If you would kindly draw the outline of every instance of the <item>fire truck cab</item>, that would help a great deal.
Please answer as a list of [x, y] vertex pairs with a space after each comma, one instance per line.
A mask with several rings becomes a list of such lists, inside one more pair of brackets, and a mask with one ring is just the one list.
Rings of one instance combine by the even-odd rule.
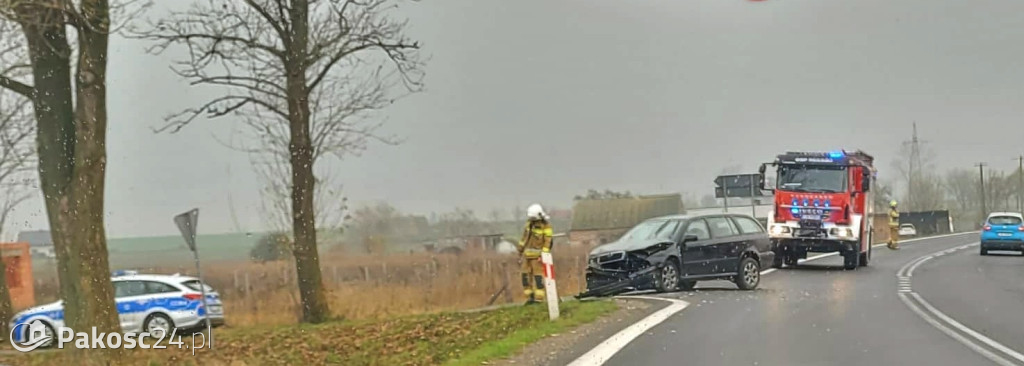
[[[773, 163], [762, 164], [760, 168], [761, 188], [774, 192], [773, 209], [768, 218], [768, 230], [776, 256], [773, 267], [794, 266], [810, 252], [838, 252], [844, 257], [844, 268], [851, 269], [867, 265], [871, 258], [872, 206], [871, 188], [874, 183], [876, 172], [873, 166], [873, 157], [861, 151], [851, 152], [840, 150], [828, 152], [789, 152], [779, 155]], [[765, 187], [765, 172], [769, 164], [776, 169], [776, 183], [774, 189]]]

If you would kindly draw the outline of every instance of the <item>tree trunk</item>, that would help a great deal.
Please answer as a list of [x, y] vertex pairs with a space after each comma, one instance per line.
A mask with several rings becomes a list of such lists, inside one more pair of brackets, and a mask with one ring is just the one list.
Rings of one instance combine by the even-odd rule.
[[79, 58], [77, 65], [75, 117], [75, 142], [73, 176], [67, 199], [71, 199], [75, 222], [70, 231], [78, 246], [77, 250], [81, 266], [78, 279], [85, 300], [81, 309], [81, 315], [86, 323], [97, 327], [100, 332], [119, 331], [120, 325], [114, 302], [105, 232], [104, 212], [105, 162], [106, 157], [105, 136], [107, 123], [106, 92], [107, 60], [109, 32], [109, 5], [107, 0], [83, 0], [80, 5], [83, 18], [88, 25], [78, 27]]
[[315, 178], [313, 171], [313, 152], [310, 134], [310, 111], [305, 62], [308, 43], [308, 2], [304, 0], [295, 0], [289, 14], [292, 26], [292, 37], [287, 42], [288, 54], [285, 67], [287, 74], [287, 85], [290, 133], [289, 151], [292, 174], [292, 220], [294, 240], [294, 253], [302, 311], [302, 322], [317, 323], [327, 320], [330, 315], [319, 263], [316, 235], [314, 203]]
[[120, 331], [110, 280], [103, 221], [105, 109], [105, 87], [108, 14], [106, 0], [84, 0], [82, 4], [83, 12], [92, 24], [78, 31], [80, 48], [78, 71], [80, 75], [77, 86], [78, 108], [73, 111], [70, 63], [71, 48], [68, 42], [63, 13], [49, 7], [28, 5], [16, 7], [28, 45], [36, 94], [33, 102], [37, 123], [38, 171], [57, 259], [61, 298], [64, 302], [65, 324], [77, 331], [86, 331], [94, 325], [99, 332]]

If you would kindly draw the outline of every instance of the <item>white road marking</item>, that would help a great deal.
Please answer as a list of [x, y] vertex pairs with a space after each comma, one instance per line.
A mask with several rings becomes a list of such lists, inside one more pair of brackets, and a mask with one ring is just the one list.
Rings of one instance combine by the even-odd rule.
[[[601, 365], [630, 343], [634, 339], [647, 330], [662, 322], [671, 316], [685, 309], [690, 304], [681, 300], [668, 298], [641, 296], [620, 296], [624, 298], [630, 298], [668, 301], [672, 303], [668, 306], [629, 326], [606, 340], [572, 362], [569, 366], [593, 366]], [[968, 234], [972, 232], [935, 236], [910, 239], [902, 241], [903, 243], [942, 238]], [[814, 256], [797, 261], [801, 263], [837, 255], [838, 251]], [[766, 275], [777, 271], [774, 268], [761, 271], [761, 275]], [[886, 246], [885, 242], [871, 246], [875, 247]]]
[[929, 255], [920, 260], [917, 261], [914, 265], [909, 268], [905, 274], [906, 277], [912, 277], [913, 275], [913, 271], [919, 266], [923, 263], [934, 258], [935, 256], [933, 255]]
[[676, 299], [655, 297], [639, 296], [622, 296], [622, 298], [629, 298], [668, 301], [670, 305], [646, 317], [622, 330], [609, 338], [572, 362], [568, 366], [592, 366], [601, 365], [608, 360], [633, 340], [651, 328], [659, 324], [671, 316], [689, 306], [688, 302]]
[[936, 316], [950, 325], [983, 343], [1021, 362], [1024, 362], [1024, 355], [988, 337], [983, 335], [948, 316], [930, 304], [917, 293], [911, 293], [912, 297], [923, 305], [928, 311]]
[[[966, 326], [945, 314], [933, 306], [912, 289], [912, 284], [909, 280], [916, 268], [927, 261], [960, 250], [981, 244], [976, 242], [954, 248], [954, 250], [944, 250], [914, 259], [903, 266], [897, 274], [906, 272], [903, 276], [898, 275], [900, 283], [898, 291], [898, 295], [905, 304], [927, 322], [966, 346], [1000, 365], [1009, 366], [1017, 364], [992, 352], [950, 328], [952, 327], [982, 343], [1020, 362], [1024, 362], [1024, 355]], [[923, 309], [913, 302], [915, 301], [925, 308]]]
[[896, 295], [903, 301], [905, 305], [927, 322], [944, 333], [963, 344], [969, 348], [1002, 366], [1019, 366], [1012, 362], [976, 344], [958, 333], [947, 327], [929, 315], [923, 310], [911, 301], [905, 293], [900, 292]]

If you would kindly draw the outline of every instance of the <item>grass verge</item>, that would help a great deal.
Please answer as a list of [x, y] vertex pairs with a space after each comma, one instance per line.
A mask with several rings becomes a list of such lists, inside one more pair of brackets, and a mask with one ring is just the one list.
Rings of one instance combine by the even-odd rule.
[[[572, 302], [562, 303], [560, 320], [549, 322], [546, 306], [519, 306], [484, 312], [466, 313], [440, 313], [398, 317], [389, 319], [302, 325], [250, 327], [217, 331], [215, 349], [199, 349], [193, 357], [192, 350], [169, 345], [167, 349], [128, 350], [120, 361], [113, 364], [174, 365], [281, 365], [304, 364], [377, 365], [478, 365], [482, 362], [513, 355], [530, 343], [594, 320], [617, 309], [617, 305], [612, 301]], [[0, 362], [7, 364], [78, 364], [83, 360], [68, 350], [24, 355], [10, 354], [0, 355]], [[188, 345], [192, 342], [185, 336], [184, 343]]]

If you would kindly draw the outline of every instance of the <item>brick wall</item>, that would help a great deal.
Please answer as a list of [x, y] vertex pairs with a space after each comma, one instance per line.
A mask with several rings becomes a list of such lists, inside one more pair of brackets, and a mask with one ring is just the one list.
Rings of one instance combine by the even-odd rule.
[[0, 243], [0, 252], [6, 268], [6, 280], [11, 296], [12, 304], [15, 309], [23, 309], [35, 305], [34, 284], [32, 269], [31, 257], [28, 243]]
[[580, 245], [593, 246], [613, 242], [623, 235], [629, 229], [609, 229], [605, 230], [590, 230], [570, 231], [568, 235], [568, 240], [571, 245]]

